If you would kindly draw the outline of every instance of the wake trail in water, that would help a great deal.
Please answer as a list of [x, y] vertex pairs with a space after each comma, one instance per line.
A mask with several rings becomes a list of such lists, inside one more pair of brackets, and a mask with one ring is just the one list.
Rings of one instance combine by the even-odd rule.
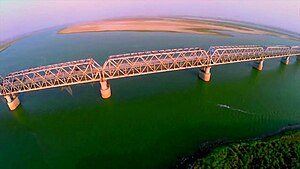
[[240, 112], [246, 114], [254, 115], [254, 113], [247, 112], [247, 111], [236, 108], [230, 107], [229, 105], [221, 104], [217, 104], [218, 107], [223, 108], [229, 109], [235, 111]]

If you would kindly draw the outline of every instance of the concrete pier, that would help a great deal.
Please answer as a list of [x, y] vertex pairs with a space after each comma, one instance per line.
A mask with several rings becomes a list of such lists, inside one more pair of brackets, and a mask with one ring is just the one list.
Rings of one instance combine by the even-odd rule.
[[109, 98], [111, 95], [111, 90], [109, 85], [107, 81], [108, 80], [101, 80], [100, 83], [100, 90], [102, 98], [105, 99]]
[[254, 68], [260, 71], [263, 69], [263, 64], [264, 60], [257, 60], [259, 61], [255, 61], [253, 64], [253, 68]]
[[8, 106], [10, 110], [14, 110], [20, 105], [20, 101], [18, 97], [16, 96], [18, 95], [13, 94], [11, 95], [5, 95], [4, 98], [6, 99], [7, 103]]
[[281, 63], [287, 65], [289, 64], [289, 56], [281, 58]]
[[203, 79], [201, 80], [208, 82], [206, 81], [210, 81], [210, 77], [211, 75], [210, 71], [211, 67], [209, 66], [205, 67], [199, 68], [199, 78]]

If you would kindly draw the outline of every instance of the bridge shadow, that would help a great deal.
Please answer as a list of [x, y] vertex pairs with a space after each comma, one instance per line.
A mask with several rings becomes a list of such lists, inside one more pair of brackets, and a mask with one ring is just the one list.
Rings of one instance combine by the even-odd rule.
[[287, 67], [291, 65], [285, 65], [281, 63], [280, 64], [278, 67], [278, 70], [277, 71], [279, 75], [283, 75], [287, 70]]
[[26, 112], [22, 104], [20, 104], [18, 108], [16, 110], [12, 111], [11, 112], [15, 120], [19, 123], [27, 128], [31, 127], [30, 126], [29, 118], [27, 117]]
[[261, 72], [258, 70], [252, 68], [252, 70], [250, 72], [250, 77], [246, 77], [248, 78], [250, 79], [248, 79], [250, 84], [254, 84], [258, 82], [261, 78], [260, 79], [261, 75]]
[[294, 60], [296, 61], [290, 60], [290, 63], [287, 65], [286, 65], [282, 63], [281, 62], [281, 61], [278, 62], [279, 66], [278, 64], [277, 71], [278, 75], [282, 75], [286, 73], [288, 70], [292, 68], [293, 69], [295, 68], [296, 70], [299, 66], [300, 68], [300, 61]]
[[291, 64], [293, 65], [297, 68], [300, 67], [300, 60], [295, 60], [295, 62]]

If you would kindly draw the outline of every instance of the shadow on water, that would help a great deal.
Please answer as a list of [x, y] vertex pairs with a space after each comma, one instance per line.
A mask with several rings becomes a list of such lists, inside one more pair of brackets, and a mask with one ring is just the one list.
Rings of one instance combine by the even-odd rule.
[[[286, 74], [289, 68], [296, 68], [296, 69], [300, 66], [300, 62], [298, 61], [296, 61], [287, 65], [285, 65], [281, 63], [279, 63], [277, 67], [275, 69], [278, 74], [274, 74], [277, 75], [275, 76], [282, 75]], [[253, 67], [250, 73], [250, 80], [249, 78], [250, 82], [251, 82], [255, 83], [259, 81], [260, 77], [261, 77], [264, 70], [260, 71], [254, 68]], [[250, 62], [248, 65], [252, 67], [252, 65]]]
[[297, 59], [293, 65], [295, 65], [296, 68], [300, 67], [300, 58], [298, 61]]
[[281, 63], [280, 63], [278, 67], [278, 72], [279, 74], [277, 75], [281, 75], [285, 74], [285, 73], [287, 70], [287, 66], [288, 66], [290, 65], [285, 65]]
[[12, 111], [11, 112], [14, 118], [18, 123], [27, 128], [31, 127], [30, 126], [30, 122], [28, 121], [30, 121], [27, 115], [25, 114], [27, 114], [22, 104], [21, 104], [16, 110]]
[[[0, 140], [5, 143], [7, 142], [6, 146], [1, 149], [0, 157], [0, 165], [1, 169], [22, 168], [33, 168], [31, 169], [45, 168], [45, 169], [49, 168], [49, 164], [45, 157], [45, 151], [46, 153], [45, 147], [39, 136], [36, 132], [33, 126], [30, 121], [30, 119], [27, 112], [21, 104], [16, 110], [10, 112], [15, 122], [11, 121], [11, 123], [16, 123], [14, 128], [9, 134], [2, 133], [5, 137], [5, 139]], [[1, 164], [7, 164], [3, 167]], [[2, 157], [1, 155], [6, 155]]]
[[250, 72], [250, 77], [246, 77], [249, 79], [249, 83], [251, 84], [255, 84], [260, 80], [261, 76], [261, 71], [257, 70], [253, 68], [252, 69]]

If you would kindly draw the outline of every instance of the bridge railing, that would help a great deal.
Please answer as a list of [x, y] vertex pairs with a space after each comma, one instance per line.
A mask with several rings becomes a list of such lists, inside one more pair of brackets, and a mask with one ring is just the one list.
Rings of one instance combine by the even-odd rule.
[[114, 56], [110, 56], [103, 66], [103, 74], [102, 76], [106, 79], [111, 79], [123, 77], [133, 76], [161, 72], [191, 68], [204, 66], [209, 64], [209, 57], [206, 51], [202, 49], [198, 48], [187, 48], [183, 49], [171, 49], [156, 51], [151, 51], [135, 53]]

